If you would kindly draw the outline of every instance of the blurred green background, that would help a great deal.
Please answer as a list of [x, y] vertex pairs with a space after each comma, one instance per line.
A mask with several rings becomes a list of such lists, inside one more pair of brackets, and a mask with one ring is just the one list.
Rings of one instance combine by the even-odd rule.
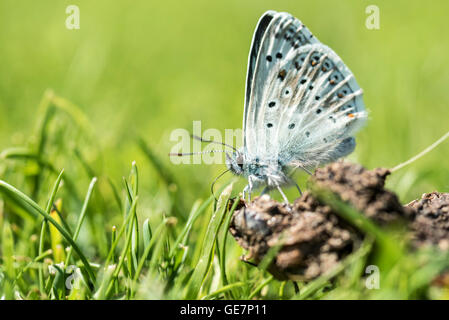
[[[156, 173], [137, 145], [136, 138], [141, 136], [177, 178], [184, 193], [184, 200], [189, 208], [193, 199], [207, 196], [213, 177], [225, 168], [219, 165], [172, 165], [167, 155], [173, 145], [169, 140], [170, 131], [177, 128], [192, 130], [192, 120], [201, 120], [203, 129], [241, 128], [248, 52], [254, 28], [262, 13], [270, 9], [289, 12], [304, 22], [321, 41], [335, 50], [352, 70], [364, 92], [365, 103], [371, 116], [367, 127], [358, 135], [356, 151], [349, 158], [369, 168], [394, 166], [419, 152], [449, 130], [449, 25], [447, 21], [449, 1], [246, 1], [172, 1], [110, 1], [0, 0], [0, 150], [33, 142], [39, 117], [39, 104], [46, 89], [51, 88], [58, 95], [79, 106], [87, 116], [93, 131], [89, 139], [82, 140], [76, 128], [52, 139], [60, 139], [64, 149], [73, 151], [74, 145], [81, 149], [83, 156], [95, 171], [119, 183], [122, 176], [127, 174], [133, 159], [139, 164], [142, 193], [153, 207], [164, 209], [164, 195], [159, 195], [159, 181]], [[387, 185], [399, 194], [402, 202], [408, 202], [426, 192], [437, 190], [443, 192], [449, 190], [449, 143], [446, 142], [424, 158], [394, 174]], [[67, 175], [75, 176], [83, 194], [90, 178], [71, 168], [73, 154], [54, 151], [54, 162], [58, 169], [65, 168]], [[76, 4], [80, 9], [80, 30], [69, 30], [65, 28], [66, 6]], [[372, 3], [380, 7], [380, 30], [367, 30], [365, 8]], [[7, 181], [17, 184], [21, 178], [8, 173]]]

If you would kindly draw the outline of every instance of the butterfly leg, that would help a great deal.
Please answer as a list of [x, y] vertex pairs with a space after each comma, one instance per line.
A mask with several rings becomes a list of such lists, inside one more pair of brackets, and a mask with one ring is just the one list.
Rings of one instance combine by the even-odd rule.
[[244, 188], [243, 193], [243, 197], [245, 201], [246, 199], [246, 194], [248, 197], [248, 203], [251, 202], [251, 195], [253, 187], [253, 182], [251, 176], [249, 176], [248, 179], [248, 185]]
[[243, 190], [243, 200], [246, 201], [247, 195], [249, 192], [249, 185], [247, 185]]
[[286, 196], [279, 185], [276, 186], [283, 198], [285, 203], [288, 204], [289, 204], [288, 198]]
[[299, 192], [300, 196], [302, 196], [302, 192], [300, 188], [296, 182], [295, 185], [297, 189]]
[[253, 182], [251, 176], [249, 176], [248, 179], [248, 202], [251, 202], [251, 195], [253, 188]]
[[265, 194], [269, 191], [269, 188], [267, 187], [265, 187], [262, 191], [260, 195], [261, 196]]
[[296, 187], [300, 195], [301, 196], [302, 196], [302, 192], [299, 186], [291, 177], [290, 175], [289, 179], [290, 183], [294, 184]]

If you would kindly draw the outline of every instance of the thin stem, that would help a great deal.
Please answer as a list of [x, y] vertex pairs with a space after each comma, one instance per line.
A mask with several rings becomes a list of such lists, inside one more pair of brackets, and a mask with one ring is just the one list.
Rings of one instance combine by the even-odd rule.
[[391, 172], [394, 172], [402, 168], [418, 159], [426, 154], [431, 151], [449, 137], [449, 130], [448, 132], [435, 142], [431, 145], [418, 154], [406, 161], [390, 169]]

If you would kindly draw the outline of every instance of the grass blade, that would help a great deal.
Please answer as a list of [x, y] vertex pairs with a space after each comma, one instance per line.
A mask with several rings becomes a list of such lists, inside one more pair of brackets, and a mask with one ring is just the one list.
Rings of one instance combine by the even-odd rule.
[[45, 211], [29, 197], [14, 187], [2, 180], [0, 180], [0, 192], [6, 195], [15, 202], [27, 210], [33, 210], [37, 213], [45, 218], [57, 228], [58, 230], [70, 244], [71, 244], [81, 260], [91, 280], [95, 282], [95, 275], [86, 258], [83, 253], [74, 241], [70, 234], [60, 225]]
[[217, 207], [210, 220], [204, 241], [203, 240], [202, 252], [199, 260], [192, 275], [187, 291], [186, 296], [187, 299], [193, 299], [197, 297], [201, 287], [211, 266], [213, 254], [214, 256], [215, 241], [226, 210], [228, 201], [231, 195], [233, 184], [230, 184], [221, 194]]
[[[81, 228], [82, 225], [87, 211], [88, 205], [92, 195], [94, 187], [97, 181], [97, 177], [94, 177], [91, 181], [81, 210], [75, 231], [73, 237], [74, 241], [77, 241]], [[70, 247], [65, 261], [65, 265], [68, 266], [72, 253], [73, 247]]]

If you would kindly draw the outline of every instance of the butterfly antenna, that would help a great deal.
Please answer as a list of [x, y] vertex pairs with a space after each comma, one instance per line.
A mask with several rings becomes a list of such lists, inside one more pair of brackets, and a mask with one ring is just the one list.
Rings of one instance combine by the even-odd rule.
[[439, 139], [431, 145], [418, 154], [406, 161], [390, 169], [390, 173], [398, 170], [415, 161], [426, 154], [431, 151], [449, 137], [449, 131], [445, 134]]
[[210, 153], [223, 152], [227, 152], [224, 150], [210, 150], [206, 151], [197, 152], [179, 153], [170, 153], [167, 155], [172, 156], [188, 156], [202, 154]]
[[202, 142], [218, 144], [231, 148], [236, 152], [238, 153], [238, 150], [232, 146], [228, 144], [221, 142], [219, 142], [211, 140], [204, 139], [201, 137], [191, 134], [191, 138], [197, 140], [198, 140]]
[[211, 193], [214, 197], [217, 202], [219, 200], [215, 197], [214, 190], [214, 186], [218, 179], [222, 177], [223, 175], [229, 171], [231, 170], [229, 169], [226, 170], [217, 176], [214, 180], [211, 185]]

